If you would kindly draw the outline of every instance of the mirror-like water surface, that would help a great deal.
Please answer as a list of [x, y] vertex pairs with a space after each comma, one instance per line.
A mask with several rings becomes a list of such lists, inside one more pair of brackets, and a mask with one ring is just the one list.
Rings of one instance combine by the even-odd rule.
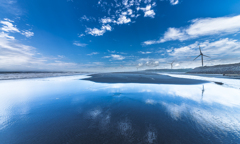
[[0, 82], [0, 138], [1, 144], [35, 144], [62, 143], [66, 144], [93, 143], [178, 143], [190, 144], [195, 143], [240, 143], [240, 90], [235, 88], [218, 85], [213, 83], [209, 83], [198, 85], [175, 85], [153, 84], [110, 84], [96, 83], [89, 81], [79, 79], [87, 76], [73, 76], [69, 77], [48, 78], [25, 80], [12, 80]]

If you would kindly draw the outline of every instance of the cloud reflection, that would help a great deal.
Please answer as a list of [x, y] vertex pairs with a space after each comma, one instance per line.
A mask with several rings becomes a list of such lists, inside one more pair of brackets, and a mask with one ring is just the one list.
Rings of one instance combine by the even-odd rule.
[[[226, 87], [212, 83], [208, 83], [204, 85], [204, 96], [202, 99], [203, 85], [186, 85], [142, 84], [115, 84], [97, 83], [75, 79], [78, 77], [66, 78], [68, 79], [60, 78], [34, 79], [30, 80], [2, 81], [0, 83], [0, 129], [8, 125], [6, 124], [15, 113], [21, 114], [25, 114], [31, 111], [31, 101], [42, 98], [49, 100], [56, 99], [56, 95], [60, 100], [65, 96], [69, 97], [74, 94], [77, 94], [77, 97], [72, 98], [70, 102], [72, 105], [76, 105], [86, 99], [85, 93], [90, 100], [93, 95], [102, 96], [106, 97], [110, 100], [120, 101], [122, 102], [127, 98], [136, 100], [144, 105], [149, 104], [154, 105], [154, 107], [162, 106], [174, 121], [180, 121], [187, 116], [193, 121], [202, 129], [209, 132], [214, 129], [221, 131], [225, 131], [234, 132], [239, 135], [240, 127], [240, 90], [232, 87]], [[97, 106], [86, 111], [79, 104], [77, 108], [78, 113], [86, 113], [87, 118], [92, 120], [93, 124], [95, 122], [94, 126], [98, 126], [101, 130], [105, 130], [111, 127], [111, 123], [115, 122], [111, 119], [114, 113], [107, 111], [105, 111], [103, 107]], [[134, 132], [131, 119], [124, 117], [122, 121], [121, 118], [115, 125], [120, 134], [128, 138], [132, 136]], [[149, 143], [153, 143], [157, 138], [157, 132], [152, 130], [148, 130], [144, 133], [145, 137]], [[114, 97], [112, 96], [117, 93], [125, 94], [123, 97]], [[14, 107], [18, 106], [20, 111], [14, 111]]]
[[178, 105], [172, 104], [162, 103], [166, 108], [166, 109], [171, 116], [174, 120], [180, 120], [180, 119], [185, 116], [193, 118], [192, 119], [202, 130], [210, 132], [218, 130], [219, 131], [224, 131], [233, 132], [238, 135], [240, 135], [239, 130], [240, 132], [240, 113], [229, 110], [220, 110], [215, 108], [209, 109], [205, 109], [201, 107], [198, 107], [194, 105], [189, 105], [182, 103], [184, 104]]

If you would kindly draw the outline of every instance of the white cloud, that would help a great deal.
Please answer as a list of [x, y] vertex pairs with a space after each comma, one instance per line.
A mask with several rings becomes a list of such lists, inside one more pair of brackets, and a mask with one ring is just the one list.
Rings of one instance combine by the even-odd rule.
[[171, 40], [175, 40], [179, 39], [181, 41], [188, 39], [187, 38], [184, 33], [182, 33], [179, 29], [173, 28], [169, 28], [167, 32], [166, 33], [165, 31], [164, 38], [159, 41], [162, 42], [163, 42]]
[[105, 56], [102, 58], [110, 58], [112, 56]]
[[121, 55], [113, 54], [109, 55], [111, 56], [105, 56], [102, 58], [112, 58], [114, 60], [121, 60], [125, 59], [125, 57]]
[[78, 38], [79, 37], [82, 37], [86, 35], [84, 34], [79, 34]]
[[160, 66], [159, 65], [159, 61], [146, 61], [145, 66], [152, 67]]
[[115, 51], [106, 50], [110, 53], [115, 53], [117, 51], [113, 50]]
[[89, 21], [90, 19], [85, 15], [80, 18], [83, 20]]
[[145, 45], [150, 45], [158, 43], [161, 43], [158, 41], [151, 40], [143, 42]]
[[125, 12], [122, 12], [122, 15], [127, 15], [129, 13]]
[[[123, 24], [134, 23], [136, 22], [132, 19], [135, 19], [141, 15], [139, 14], [138, 13], [140, 8], [144, 13], [144, 17], [149, 17], [154, 18], [155, 14], [155, 13], [152, 9], [152, 7], [156, 6], [156, 2], [155, 2], [151, 0], [147, 0], [143, 1], [139, 0], [123, 0], [119, 1], [115, 0], [113, 1], [99, 0], [97, 5], [104, 9], [102, 10], [108, 14], [102, 18], [99, 19], [100, 24], [103, 26], [107, 24], [111, 24], [111, 27], [116, 24], [120, 25]], [[107, 30], [96, 28], [87, 28], [85, 32], [94, 36], [102, 36], [106, 31]], [[90, 20], [88, 17], [84, 16], [81, 18], [88, 21]], [[146, 6], [146, 8], [141, 8], [139, 7], [140, 3], [142, 6], [142, 4]], [[111, 31], [111, 30], [112, 29], [108, 30]], [[114, 11], [112, 10], [115, 9]]]
[[10, 36], [7, 34], [3, 32], [0, 33], [0, 38], [3, 38], [12, 39], [12, 40], [16, 38], [12, 36]]
[[182, 68], [192, 68], [201, 66], [201, 58], [197, 59], [194, 61], [192, 60], [200, 54], [199, 50], [199, 46], [200, 44], [203, 54], [208, 56], [210, 57], [204, 57], [204, 65], [207, 66], [222, 64], [224, 64], [239, 63], [240, 55], [240, 41], [235, 39], [227, 38], [221, 38], [223, 39], [213, 40], [208, 40], [200, 42], [196, 41], [196, 42], [191, 44], [179, 47], [173, 47], [164, 51], [159, 52], [163, 53], [165, 58], [158, 59], [150, 58], [142, 58], [138, 60], [138, 63], [143, 63], [142, 67], [147, 67], [154, 66], [154, 62], [157, 61], [162, 64], [161, 65], [157, 65], [159, 69], [160, 68], [169, 68], [170, 65], [166, 63], [173, 61], [174, 59], [175, 61], [175, 67]]
[[105, 30], [95, 28], [91, 29], [92, 28], [87, 28], [86, 31], [86, 33], [90, 34], [94, 36], [101, 36], [107, 31]]
[[161, 43], [172, 40], [178, 40], [183, 41], [188, 39], [188, 37], [179, 29], [173, 28], [169, 28], [168, 31], [165, 32], [164, 37], [157, 41], [153, 40], [147, 41], [144, 42], [145, 45], [150, 45], [154, 44]]
[[103, 25], [102, 28], [102, 30], [106, 30], [111, 31], [112, 29], [113, 28], [109, 25]]
[[158, 59], [146, 58], [142, 58], [138, 60], [138, 67], [155, 67], [159, 66], [160, 62], [164, 62], [165, 64], [166, 60], [167, 59]]
[[121, 15], [115, 23], [120, 24], [125, 24], [131, 22], [131, 19], [126, 17], [125, 15]]
[[192, 68], [198, 66], [202, 63], [198, 62], [202, 59], [198, 59], [194, 61], [192, 60], [200, 54], [199, 50], [199, 46], [200, 44], [203, 54], [204, 54], [210, 57], [211, 58], [205, 57], [204, 58], [204, 65], [208, 65], [209, 66], [213, 65], [222, 64], [239, 63], [240, 47], [240, 42], [234, 39], [225, 38], [219, 40], [213, 41], [209, 41], [207, 40], [203, 42], [195, 42], [195, 43], [177, 48], [173, 48], [169, 50], [167, 50], [168, 55], [169, 55], [168, 59], [175, 59], [177, 63], [182, 67], [180, 68]]
[[17, 33], [21, 32], [15, 27], [17, 26], [12, 24], [13, 21], [12, 21], [8, 19], [3, 19], [6, 21], [0, 21], [1, 24], [3, 24], [3, 27], [1, 29], [2, 31], [9, 32], [19, 32]]
[[58, 55], [58, 57], [61, 59], [66, 57], [63, 55]]
[[113, 54], [111, 55], [113, 59], [117, 60], [121, 60], [125, 59], [125, 57], [120, 55]]
[[94, 36], [101, 36], [107, 31], [111, 31], [112, 29], [113, 28], [109, 25], [104, 25], [100, 28], [102, 29], [92, 28], [94, 29], [88, 28], [86, 29], [86, 33], [87, 33]]
[[86, 55], [90, 56], [100, 54], [97, 52], [93, 52], [91, 53]]
[[169, 55], [174, 56], [180, 56], [178, 57], [185, 56], [197, 56], [199, 53], [198, 45], [200, 45], [202, 47], [202, 51], [204, 54], [209, 56], [213, 58], [217, 58], [220, 59], [226, 56], [229, 57], [238, 56], [240, 53], [240, 42], [237, 42], [239, 41], [232, 39], [227, 38], [223, 39], [219, 39], [221, 40], [211, 42], [207, 41], [201, 43], [197, 42], [194, 43], [187, 46], [185, 46], [178, 48], [173, 49], [173, 51], [169, 52]]
[[45, 70], [49, 69], [54, 70], [59, 69], [63, 69], [67, 67], [74, 67], [78, 64], [58, 61], [49, 61], [53, 58], [48, 58], [40, 55], [36, 52], [36, 48], [26, 45], [19, 43], [19, 41], [15, 40], [15, 38], [3, 32], [1, 33], [0, 34], [0, 69], [3, 70], [25, 70], [32, 69], [36, 70], [37, 69], [45, 69]]
[[92, 17], [88, 17], [85, 15], [80, 18], [81, 20], [90, 21], [96, 21], [96, 19]]
[[143, 66], [143, 63], [138, 63], [137, 67], [139, 67]]
[[29, 38], [30, 37], [34, 36], [34, 33], [30, 31], [26, 30], [27, 31], [23, 31], [21, 34]]
[[99, 21], [102, 21], [100, 22], [104, 24], [113, 22], [113, 20], [111, 18], [107, 17], [108, 18], [103, 18]]
[[240, 32], [240, 15], [237, 16], [227, 17], [212, 18], [196, 19], [191, 21], [192, 24], [189, 26], [185, 28], [169, 28], [165, 33], [163, 37], [159, 40], [155, 40], [145, 41], [144, 44], [149, 45], [158, 43], [162, 43], [168, 41], [176, 40], [183, 41], [185, 40], [197, 38], [203, 36], [209, 36], [219, 34], [233, 34], [239, 32]]
[[177, 5], [179, 2], [179, 0], [170, 0], [170, 3], [173, 5]]
[[151, 11], [152, 6], [151, 5], [147, 5], [146, 8], [138, 8], [141, 9], [144, 13], [144, 17], [149, 17], [154, 18], [155, 14], [155, 13], [152, 9]]
[[34, 36], [34, 33], [28, 30], [23, 30], [21, 31], [16, 27], [17, 26], [12, 24], [15, 22], [9, 19], [5, 18], [3, 19], [5, 20], [1, 21], [0, 22], [3, 26], [2, 25], [1, 29], [3, 32], [12, 33], [20, 33], [25, 36], [29, 38], [30, 37]]
[[75, 41], [73, 44], [77, 46], [84, 47], [88, 44], [82, 43]]
[[19, 16], [20, 16], [24, 13], [23, 11], [19, 6], [17, 0], [0, 0], [0, 3], [1, 11], [4, 11], [6, 13], [11, 14], [18, 17]]
[[147, 52], [139, 51], [139, 53], [144, 54], [151, 54], [153, 52], [145, 51]]
[[128, 15], [132, 15], [133, 13], [132, 9], [128, 9], [128, 11], [127, 9]]
[[156, 2], [153, 2], [152, 6], [154, 7], [157, 6]]
[[129, 4], [128, 3], [128, 0], [122, 0], [122, 4], [125, 5]]
[[181, 65], [178, 63], [174, 65], [177, 67]]
[[70, 62], [65, 62], [57, 60], [56, 59], [64, 58], [66, 56], [59, 55], [55, 57], [46, 57], [41, 54], [37, 52], [37, 49], [31, 46], [23, 44], [18, 40], [15, 39], [15, 37], [10, 35], [10, 33], [14, 33], [16, 32], [26, 36], [26, 37], [30, 37], [34, 35], [34, 33], [29, 31], [30, 30], [20, 30], [15, 26], [11, 23], [15, 22], [10, 20], [6, 18], [5, 17], [4, 21], [0, 21], [1, 24], [3, 24], [3, 27], [0, 27], [0, 69], [3, 70], [56, 70], [77, 69], [79, 64], [74, 63]]

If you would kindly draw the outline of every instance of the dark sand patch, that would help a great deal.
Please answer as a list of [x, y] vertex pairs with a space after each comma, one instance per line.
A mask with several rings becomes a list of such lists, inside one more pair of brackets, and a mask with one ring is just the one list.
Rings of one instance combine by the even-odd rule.
[[116, 73], [104, 73], [88, 75], [92, 77], [88, 78], [86, 78], [82, 80], [87, 80], [95, 82], [104, 83], [139, 83], [158, 84], [173, 84], [186, 85], [197, 84], [208, 83], [208, 81], [200, 80], [189, 79], [183, 78], [177, 78], [164, 75], [157, 74], [153, 73], [139, 72], [120, 72]]

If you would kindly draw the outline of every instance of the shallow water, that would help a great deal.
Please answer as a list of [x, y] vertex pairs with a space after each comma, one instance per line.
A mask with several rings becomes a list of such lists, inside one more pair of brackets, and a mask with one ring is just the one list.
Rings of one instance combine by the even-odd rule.
[[71, 76], [67, 77], [49, 78], [0, 81], [0, 144], [43, 144], [54, 143], [58, 144], [101, 143], [172, 143], [196, 144], [211, 143], [240, 143], [240, 90], [235, 88], [218, 85], [213, 83], [209, 83], [198, 85], [175, 85], [153, 84], [116, 84], [96, 83], [79, 79], [86, 76]]

